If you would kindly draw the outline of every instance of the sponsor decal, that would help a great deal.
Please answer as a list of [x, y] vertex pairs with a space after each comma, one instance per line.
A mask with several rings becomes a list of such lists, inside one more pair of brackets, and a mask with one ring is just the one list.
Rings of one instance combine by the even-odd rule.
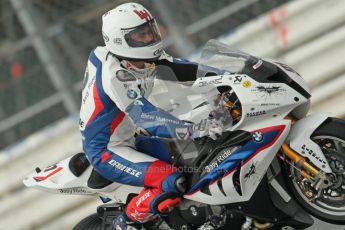
[[262, 133], [257, 131], [258, 132], [256, 132], [253, 134], [253, 138], [255, 142], [262, 142], [263, 140], [263, 134]]
[[123, 84], [123, 87], [127, 90], [127, 94], [128, 98], [133, 99], [135, 99], [139, 96], [137, 95], [141, 95], [144, 96], [145, 94], [145, 89], [141, 87], [140, 88], [140, 83], [139, 85], [135, 82], [132, 84], [126, 84], [128, 83]]
[[102, 33], [103, 37], [105, 41], [105, 42], [109, 42], [109, 37], [104, 33]]
[[122, 39], [120, 38], [114, 38], [113, 42], [116, 44], [121, 45], [122, 45]]
[[133, 12], [139, 16], [141, 20], [145, 20], [147, 22], [151, 20], [152, 18], [150, 14], [144, 9], [142, 10], [134, 10]]
[[282, 88], [279, 86], [266, 87], [262, 86], [258, 86], [256, 87], [259, 92], [265, 92], [269, 94], [275, 93], [280, 91], [279, 90]]
[[245, 174], [244, 179], [248, 179], [253, 176], [256, 172], [256, 163], [253, 162], [250, 167], [249, 171]]
[[253, 117], [262, 115], [266, 114], [266, 111], [262, 110], [264, 111], [249, 112], [245, 115], [248, 117]]
[[92, 192], [86, 190], [85, 188], [81, 187], [76, 187], [72, 188], [69, 188], [59, 189], [59, 192], [62, 194], [92, 194]]
[[91, 94], [91, 90], [93, 86], [96, 79], [96, 76], [93, 76], [89, 83], [88, 83], [83, 91], [86, 90], [86, 92], [82, 100], [82, 103], [85, 104], [86, 102], [86, 101], [90, 95]]
[[80, 119], [79, 120], [79, 124], [80, 128], [84, 128], [85, 122]]
[[141, 223], [143, 223], [147, 222], [156, 218], [156, 214], [147, 212], [138, 212], [135, 208], [134, 213], [130, 213], [131, 216], [137, 221]]
[[88, 67], [87, 67], [84, 74], [83, 84], [82, 88], [83, 90], [86, 86], [89, 78], [89, 72]]
[[278, 103], [264, 103], [260, 104], [260, 106], [279, 106], [282, 104]]
[[132, 81], [136, 81], [136, 80], [135, 76], [127, 71], [123, 70], [118, 70], [115, 75], [117, 79], [121, 81], [122, 82]]
[[128, 174], [136, 177], [139, 178], [142, 173], [142, 172], [137, 171], [137, 170], [124, 165], [120, 163], [113, 159], [108, 162], [108, 164], [109, 164], [119, 170], [124, 172]]
[[222, 83], [222, 78], [224, 77], [220, 76], [219, 78], [208, 81], [203, 81], [199, 82], [199, 87], [203, 87], [211, 84], [218, 84]]
[[256, 64], [252, 66], [254, 70], [255, 68], [255, 70], [258, 69], [263, 63], [263, 62], [260, 58]]
[[244, 176], [244, 180], [247, 184], [247, 182], [251, 182], [252, 186], [254, 186], [258, 184], [261, 180], [262, 176], [265, 174], [264, 170], [258, 168], [258, 162], [254, 162], [250, 164], [249, 170]]
[[241, 76], [235, 76], [234, 82], [232, 83], [236, 84], [240, 84], [242, 82], [242, 78], [244, 77]]
[[137, 98], [138, 95], [136, 91], [132, 89], [129, 89], [127, 92], [127, 94], [128, 98], [133, 99]]
[[125, 67], [125, 68], [129, 69], [133, 66], [128, 62], [126, 62]]
[[193, 204], [190, 208], [190, 211], [193, 216], [197, 216], [198, 214], [198, 212], [195, 206]]
[[261, 95], [260, 96], [265, 98], [265, 100], [271, 98], [271, 96], [284, 95], [286, 93], [286, 89], [285, 89], [281, 86], [267, 86], [259, 85], [261, 86], [257, 86], [251, 91], [256, 92]]
[[175, 120], [168, 118], [164, 117], [164, 115], [162, 116], [149, 114], [147, 113], [143, 113], [140, 115], [141, 119], [150, 120], [164, 124], [167, 124], [168, 123], [177, 125], [180, 124], [179, 120]]
[[320, 158], [322, 157], [318, 156], [317, 155], [314, 151], [309, 148], [307, 148], [307, 147], [305, 144], [301, 147], [302, 149], [301, 153], [303, 154], [307, 154], [306, 153], [310, 156], [317, 160], [321, 163], [325, 165], [326, 164], [328, 163], [326, 162], [322, 159]]
[[135, 104], [133, 105], [144, 106], [144, 104], [139, 100], [135, 100], [133, 103]]
[[146, 200], [146, 199], [150, 197], [151, 193], [151, 191], [149, 191], [145, 193], [136, 201], [136, 206], [139, 207], [142, 202]]
[[175, 131], [176, 135], [179, 140], [187, 140], [189, 136], [188, 128], [176, 128]]
[[227, 148], [229, 149], [222, 150], [219, 155], [218, 155], [214, 161], [213, 161], [208, 165], [204, 167], [204, 169], [206, 172], [210, 172], [214, 169], [216, 168], [226, 159], [235, 151], [233, 150], [238, 148]]
[[246, 80], [242, 83], [243, 87], [248, 88], [252, 86], [250, 85], [252, 85], [250, 81]]

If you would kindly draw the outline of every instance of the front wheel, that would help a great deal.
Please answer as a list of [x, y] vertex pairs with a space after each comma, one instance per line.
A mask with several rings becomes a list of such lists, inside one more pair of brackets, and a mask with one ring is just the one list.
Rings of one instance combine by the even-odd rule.
[[331, 168], [333, 173], [326, 175], [332, 185], [327, 188], [323, 189], [321, 195], [317, 199], [313, 200], [313, 195], [316, 195], [313, 192], [309, 182], [305, 181], [299, 180], [294, 166], [291, 167], [289, 171], [290, 176], [288, 180], [292, 192], [299, 203], [310, 213], [314, 216], [324, 221], [335, 224], [345, 224], [345, 121], [335, 118], [328, 118], [321, 126], [316, 129], [310, 138], [320, 146]]
[[102, 220], [96, 213], [88, 216], [81, 220], [77, 225], [73, 227], [73, 230], [103, 230], [102, 225]]

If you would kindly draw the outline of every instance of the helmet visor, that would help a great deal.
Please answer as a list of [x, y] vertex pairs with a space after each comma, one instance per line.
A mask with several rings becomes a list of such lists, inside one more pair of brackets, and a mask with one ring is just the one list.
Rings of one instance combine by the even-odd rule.
[[129, 31], [124, 36], [127, 43], [130, 47], [143, 47], [152, 45], [157, 43], [161, 41], [161, 37], [156, 24], [154, 20], [151, 20], [133, 29], [127, 31]]

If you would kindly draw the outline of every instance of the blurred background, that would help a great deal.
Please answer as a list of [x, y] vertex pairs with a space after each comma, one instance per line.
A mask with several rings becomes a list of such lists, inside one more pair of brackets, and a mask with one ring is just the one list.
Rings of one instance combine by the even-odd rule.
[[[89, 52], [97, 46], [103, 46], [101, 31], [101, 14], [126, 1], [122, 0], [0, 0], [0, 183], [0, 230], [15, 229], [69, 229], [83, 217], [95, 211], [96, 206], [101, 203], [95, 198], [53, 195], [25, 188], [21, 181], [27, 174], [32, 172], [36, 166], [44, 167], [73, 154], [81, 150], [81, 140], [77, 125], [83, 75]], [[164, 40], [166, 51], [176, 57], [182, 57], [197, 61], [200, 49], [212, 37], [235, 48], [259, 56], [279, 60], [291, 66], [307, 80], [312, 91], [312, 112], [330, 112], [334, 117], [345, 118], [345, 107], [343, 102], [345, 98], [345, 1], [341, 0], [324, 1], [320, 0], [178, 0], [171, 1], [152, 0], [135, 1], [142, 4], [157, 18]]]

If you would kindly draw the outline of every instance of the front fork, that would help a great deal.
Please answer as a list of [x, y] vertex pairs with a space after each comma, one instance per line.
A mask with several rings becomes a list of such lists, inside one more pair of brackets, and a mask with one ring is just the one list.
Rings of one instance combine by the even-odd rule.
[[315, 167], [307, 162], [305, 158], [300, 155], [292, 149], [285, 143], [283, 143], [282, 147], [283, 151], [287, 157], [295, 163], [301, 171], [300, 172], [303, 177], [309, 180], [312, 180], [313, 178], [321, 173], [322, 172]]
[[[290, 148], [288, 144], [284, 143], [283, 142], [282, 149], [284, 153], [294, 164], [299, 171], [301, 176], [310, 182], [312, 186], [317, 192], [316, 196], [313, 196], [309, 197], [318, 198], [321, 194], [322, 190], [330, 186], [331, 184], [330, 180], [328, 178], [324, 172], [316, 167], [310, 163], [308, 163], [306, 159], [298, 153], [291, 148]], [[294, 125], [296, 121], [295, 119], [288, 116], [288, 117], [285, 118], [291, 120], [291, 124]]]

